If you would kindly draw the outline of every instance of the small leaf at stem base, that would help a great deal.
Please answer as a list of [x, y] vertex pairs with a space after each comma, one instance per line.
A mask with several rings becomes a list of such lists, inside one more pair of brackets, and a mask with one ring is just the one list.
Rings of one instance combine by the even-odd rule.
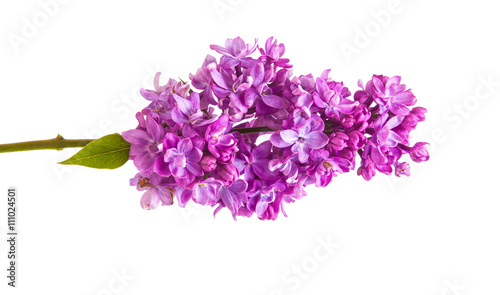
[[121, 166], [127, 162], [129, 158], [130, 143], [126, 142], [120, 134], [116, 133], [115, 134], [107, 135], [91, 142], [84, 147], [77, 153], [70, 158], [58, 164], [73, 165], [78, 165], [100, 169], [115, 169]]

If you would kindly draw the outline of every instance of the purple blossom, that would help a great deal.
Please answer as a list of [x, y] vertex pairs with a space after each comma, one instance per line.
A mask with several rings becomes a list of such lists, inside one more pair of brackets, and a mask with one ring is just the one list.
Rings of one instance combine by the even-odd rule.
[[389, 79], [383, 78], [382, 81], [379, 77], [375, 76], [372, 78], [373, 90], [373, 96], [375, 100], [381, 107], [381, 111], [386, 113], [388, 109], [395, 114], [401, 116], [409, 115], [410, 111], [408, 108], [416, 103], [416, 99], [411, 90], [405, 90], [406, 88], [405, 84], [400, 84], [401, 76], [395, 76]]
[[425, 145], [429, 144], [425, 142], [418, 142], [410, 149], [409, 153], [413, 161], [419, 163], [424, 161], [428, 161], [429, 157], [429, 153]]
[[163, 178], [156, 174], [146, 174], [138, 173], [135, 177], [130, 180], [130, 185], [136, 186], [139, 191], [145, 191], [141, 199], [140, 203], [143, 209], [149, 210], [157, 208], [160, 203], [164, 205], [173, 205], [173, 196], [174, 190], [172, 184], [168, 182], [168, 180]]
[[225, 134], [226, 130], [228, 126], [229, 117], [227, 115], [223, 115], [209, 125], [205, 133], [205, 139], [208, 145], [208, 149], [213, 156], [218, 159], [222, 156], [221, 150], [236, 152], [237, 139], [231, 134]]
[[218, 165], [217, 167], [216, 174], [216, 178], [221, 181], [222, 181], [225, 186], [227, 186], [238, 180], [240, 175], [237, 168], [234, 165], [230, 164], [227, 164], [223, 165]]
[[200, 165], [205, 172], [210, 172], [216, 169], [217, 165], [217, 159], [210, 155], [206, 155], [208, 156], [204, 156], [200, 163]]
[[273, 183], [273, 185], [269, 186], [263, 188], [260, 182], [256, 183], [259, 189], [250, 193], [253, 195], [249, 198], [248, 205], [248, 209], [256, 213], [259, 219], [266, 220], [275, 220], [277, 217], [280, 210], [281, 202], [283, 198], [286, 188], [286, 184], [281, 181], [279, 182]]
[[273, 63], [277, 66], [284, 68], [290, 68], [293, 66], [289, 63], [288, 65], [289, 59], [285, 58], [281, 58], [285, 51], [285, 47], [282, 43], [278, 44], [276, 38], [275, 40], [273, 36], [267, 39], [267, 40], [264, 48], [259, 48], [259, 50], [262, 55], [259, 59], [267, 62], [268, 63]]
[[318, 149], [323, 147], [327, 144], [329, 139], [327, 135], [320, 131], [313, 130], [311, 124], [306, 124], [305, 126], [298, 128], [298, 130], [291, 129], [285, 130], [278, 132], [273, 133], [271, 137], [271, 141], [273, 145], [279, 148], [285, 148], [291, 146], [291, 151], [298, 154], [298, 158], [301, 163], [305, 163], [308, 159], [310, 150], [314, 149]]
[[403, 156], [420, 163], [429, 159], [427, 143], [419, 142], [410, 146], [410, 133], [425, 119], [426, 109], [422, 107], [411, 107], [417, 102], [414, 94], [401, 83], [399, 76], [389, 77], [376, 74], [364, 85], [358, 80], [359, 89], [350, 100], [350, 92], [343, 82], [337, 82], [329, 78], [330, 70], [324, 70], [318, 78], [311, 74], [292, 77], [292, 66], [288, 58], [284, 58], [285, 46], [271, 36], [262, 47], [246, 43], [238, 37], [226, 41], [225, 46], [210, 45], [221, 57], [207, 56], [199, 69], [186, 81], [170, 79], [164, 85], [160, 84], [160, 72], [154, 77], [154, 90], [141, 89], [140, 93], [149, 104], [136, 115], [139, 122], [135, 129], [123, 132], [123, 137], [131, 143], [130, 157], [140, 172], [129, 182], [142, 192], [141, 207], [152, 210], [160, 205], [172, 205], [175, 199], [181, 208], [190, 202], [216, 207], [214, 214], [227, 207], [235, 220], [238, 215], [248, 217], [254, 214], [261, 220], [275, 220], [281, 211], [285, 217], [284, 205], [308, 196], [304, 187], [313, 184], [320, 187], [328, 186], [337, 175], [357, 169], [358, 174], [368, 181], [378, 173], [410, 176], [410, 166]]
[[253, 61], [253, 59], [247, 56], [251, 54], [257, 49], [257, 38], [255, 41], [254, 45], [247, 44], [239, 37], [232, 39], [227, 39], [224, 47], [217, 45], [210, 45], [210, 48], [223, 55], [221, 59], [221, 65], [225, 68], [231, 68], [236, 66], [241, 63], [243, 67], [248, 67]]
[[220, 197], [218, 195], [220, 187], [222, 186], [222, 182], [213, 178], [208, 178], [203, 181], [198, 183], [194, 186], [192, 190], [186, 188], [182, 193], [181, 198], [183, 203], [187, 203], [191, 198], [195, 202], [201, 205], [214, 205], [218, 202]]
[[350, 94], [347, 88], [343, 87], [343, 83], [341, 82], [339, 83], [332, 81], [329, 86], [323, 79], [318, 77], [316, 80], [316, 86], [317, 92], [315, 92], [313, 96], [315, 104], [320, 108], [324, 108], [326, 116], [331, 117], [340, 118], [340, 114], [350, 114], [355, 110], [357, 103], [353, 101], [348, 100], [347, 98]]
[[307, 170], [308, 174], [311, 178], [314, 183], [319, 187], [325, 187], [331, 182], [332, 178], [337, 176], [344, 172], [348, 172], [351, 163], [347, 160], [343, 158], [339, 157], [329, 157], [328, 151], [319, 149], [321, 150], [313, 150], [311, 153], [311, 157], [316, 164], [308, 169]]
[[209, 104], [216, 105], [217, 103], [213, 96], [211, 83], [212, 81], [210, 70], [208, 67], [209, 64], [216, 63], [216, 59], [211, 55], [207, 55], [203, 64], [201, 68], [199, 68], [195, 75], [190, 74], [189, 76], [191, 81], [192, 86], [199, 90], [203, 90], [200, 94], [200, 108], [203, 109], [207, 108]]
[[410, 176], [410, 165], [406, 162], [401, 162], [403, 163], [396, 162], [394, 166], [395, 168], [395, 175], [398, 177], [403, 176], [401, 175]]
[[239, 179], [228, 186], [223, 186], [219, 189], [220, 207], [213, 213], [215, 214], [223, 207], [227, 207], [232, 213], [234, 220], [238, 214], [238, 210], [242, 206], [244, 202], [247, 202], [246, 191], [248, 184], [243, 180]]
[[164, 176], [168, 176], [172, 175], [177, 182], [181, 185], [187, 185], [191, 184], [196, 176], [200, 177], [204, 175], [202, 168], [198, 164], [202, 157], [202, 153], [201, 150], [194, 146], [190, 138], [181, 139], [170, 133], [165, 136], [163, 144], [165, 151], [164, 157], [157, 159], [154, 165], [154, 171], [158, 174]]
[[158, 145], [162, 143], [165, 133], [164, 128], [155, 121], [151, 116], [146, 116], [146, 130], [136, 129], [129, 130], [121, 133], [125, 140], [131, 143], [130, 158], [133, 159], [135, 165], [139, 171], [145, 174], [149, 174], [153, 172], [153, 163], [161, 156], [161, 152], [158, 148]]

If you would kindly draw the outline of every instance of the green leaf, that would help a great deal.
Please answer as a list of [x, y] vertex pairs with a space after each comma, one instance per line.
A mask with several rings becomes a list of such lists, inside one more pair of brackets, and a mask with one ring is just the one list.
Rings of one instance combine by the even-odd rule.
[[105, 169], [115, 169], [121, 166], [127, 162], [129, 158], [130, 143], [126, 142], [120, 134], [116, 133], [115, 134], [107, 135], [91, 142], [84, 147], [77, 153], [70, 158], [58, 164], [73, 165], [79, 165], [92, 168]]

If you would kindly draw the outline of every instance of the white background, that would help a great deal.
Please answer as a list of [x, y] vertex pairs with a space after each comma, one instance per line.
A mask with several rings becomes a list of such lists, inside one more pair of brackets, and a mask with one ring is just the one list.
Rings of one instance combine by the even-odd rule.
[[[159, 70], [166, 77], [185, 79], [201, 65], [211, 43], [223, 45], [226, 39], [240, 36], [249, 42], [258, 37], [262, 45], [271, 34], [286, 46], [285, 56], [292, 60], [295, 75], [311, 73], [318, 76], [325, 68], [332, 68], [331, 77], [344, 81], [354, 94], [359, 77], [365, 81], [373, 74], [399, 75], [418, 97], [418, 105], [428, 108], [427, 119], [413, 134], [412, 142], [431, 142], [431, 161], [412, 166], [413, 175], [405, 180], [378, 174], [370, 183], [352, 173], [341, 175], [326, 189], [307, 188], [308, 197], [286, 207], [289, 218], [281, 216], [274, 222], [261, 221], [255, 217], [234, 222], [226, 209], [213, 219], [213, 208], [192, 206], [184, 209], [174, 206], [144, 212], [138, 204], [141, 194], [127, 184], [136, 171], [131, 162], [114, 171], [56, 165], [77, 150], [24, 152], [0, 155], [0, 221], [1, 240], [6, 240], [6, 199], [8, 186], [16, 186], [19, 194], [18, 289], [6, 287], [7, 243], [0, 243], [0, 294], [325, 294], [500, 294], [500, 205], [498, 185], [498, 114], [500, 89], [498, 11], [493, 1], [413, 1], [262, 1], [238, 0], [174, 1], [72, 1], [51, 6], [49, 16], [39, 1], [2, 1], [0, 5], [0, 143], [52, 138], [61, 133], [66, 138], [91, 138], [136, 127], [134, 113], [147, 105], [138, 94], [139, 87], [152, 87], [153, 74]], [[480, 80], [497, 81], [487, 89]], [[336, 244], [328, 249], [320, 248], [329, 240]], [[351, 45], [352, 55], [342, 51]], [[29, 32], [27, 21], [36, 27]]]

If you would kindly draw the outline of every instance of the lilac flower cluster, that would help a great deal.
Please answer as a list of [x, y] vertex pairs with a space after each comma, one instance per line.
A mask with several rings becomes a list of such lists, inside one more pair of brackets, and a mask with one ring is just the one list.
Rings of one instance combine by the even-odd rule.
[[[215, 213], [225, 207], [231, 211], [233, 217], [257, 215], [259, 219], [276, 219], [280, 211], [285, 215], [282, 203], [290, 203], [307, 195], [303, 188], [311, 183], [321, 188], [327, 186], [335, 176], [355, 169], [357, 153], [362, 158], [357, 173], [367, 180], [371, 179], [377, 171], [387, 174], [410, 175], [409, 163], [400, 161], [405, 153], [416, 163], [430, 159], [424, 142], [409, 145], [409, 134], [425, 117], [426, 108], [412, 107], [416, 102], [415, 96], [400, 80], [399, 76], [389, 77], [376, 75], [356, 92], [351, 100], [351, 92], [342, 83], [330, 79], [328, 69], [316, 78], [311, 74], [292, 77], [292, 66], [284, 56], [285, 48], [272, 37], [267, 40], [264, 47], [246, 43], [239, 37], [226, 41], [225, 46], [211, 45], [211, 49], [222, 55], [219, 60], [209, 55], [194, 75], [190, 75], [190, 83], [171, 79], [161, 87], [158, 73], [154, 80], [154, 90], [141, 90], [142, 96], [151, 103], [136, 115], [140, 125], [135, 129], [123, 132], [123, 136], [131, 145], [130, 156], [139, 172], [129, 183], [144, 192], [140, 202], [144, 209], [153, 209], [160, 205], [172, 205], [175, 199], [182, 208], [190, 201], [203, 205], [216, 206]], [[256, 51], [258, 58], [250, 57]]]

